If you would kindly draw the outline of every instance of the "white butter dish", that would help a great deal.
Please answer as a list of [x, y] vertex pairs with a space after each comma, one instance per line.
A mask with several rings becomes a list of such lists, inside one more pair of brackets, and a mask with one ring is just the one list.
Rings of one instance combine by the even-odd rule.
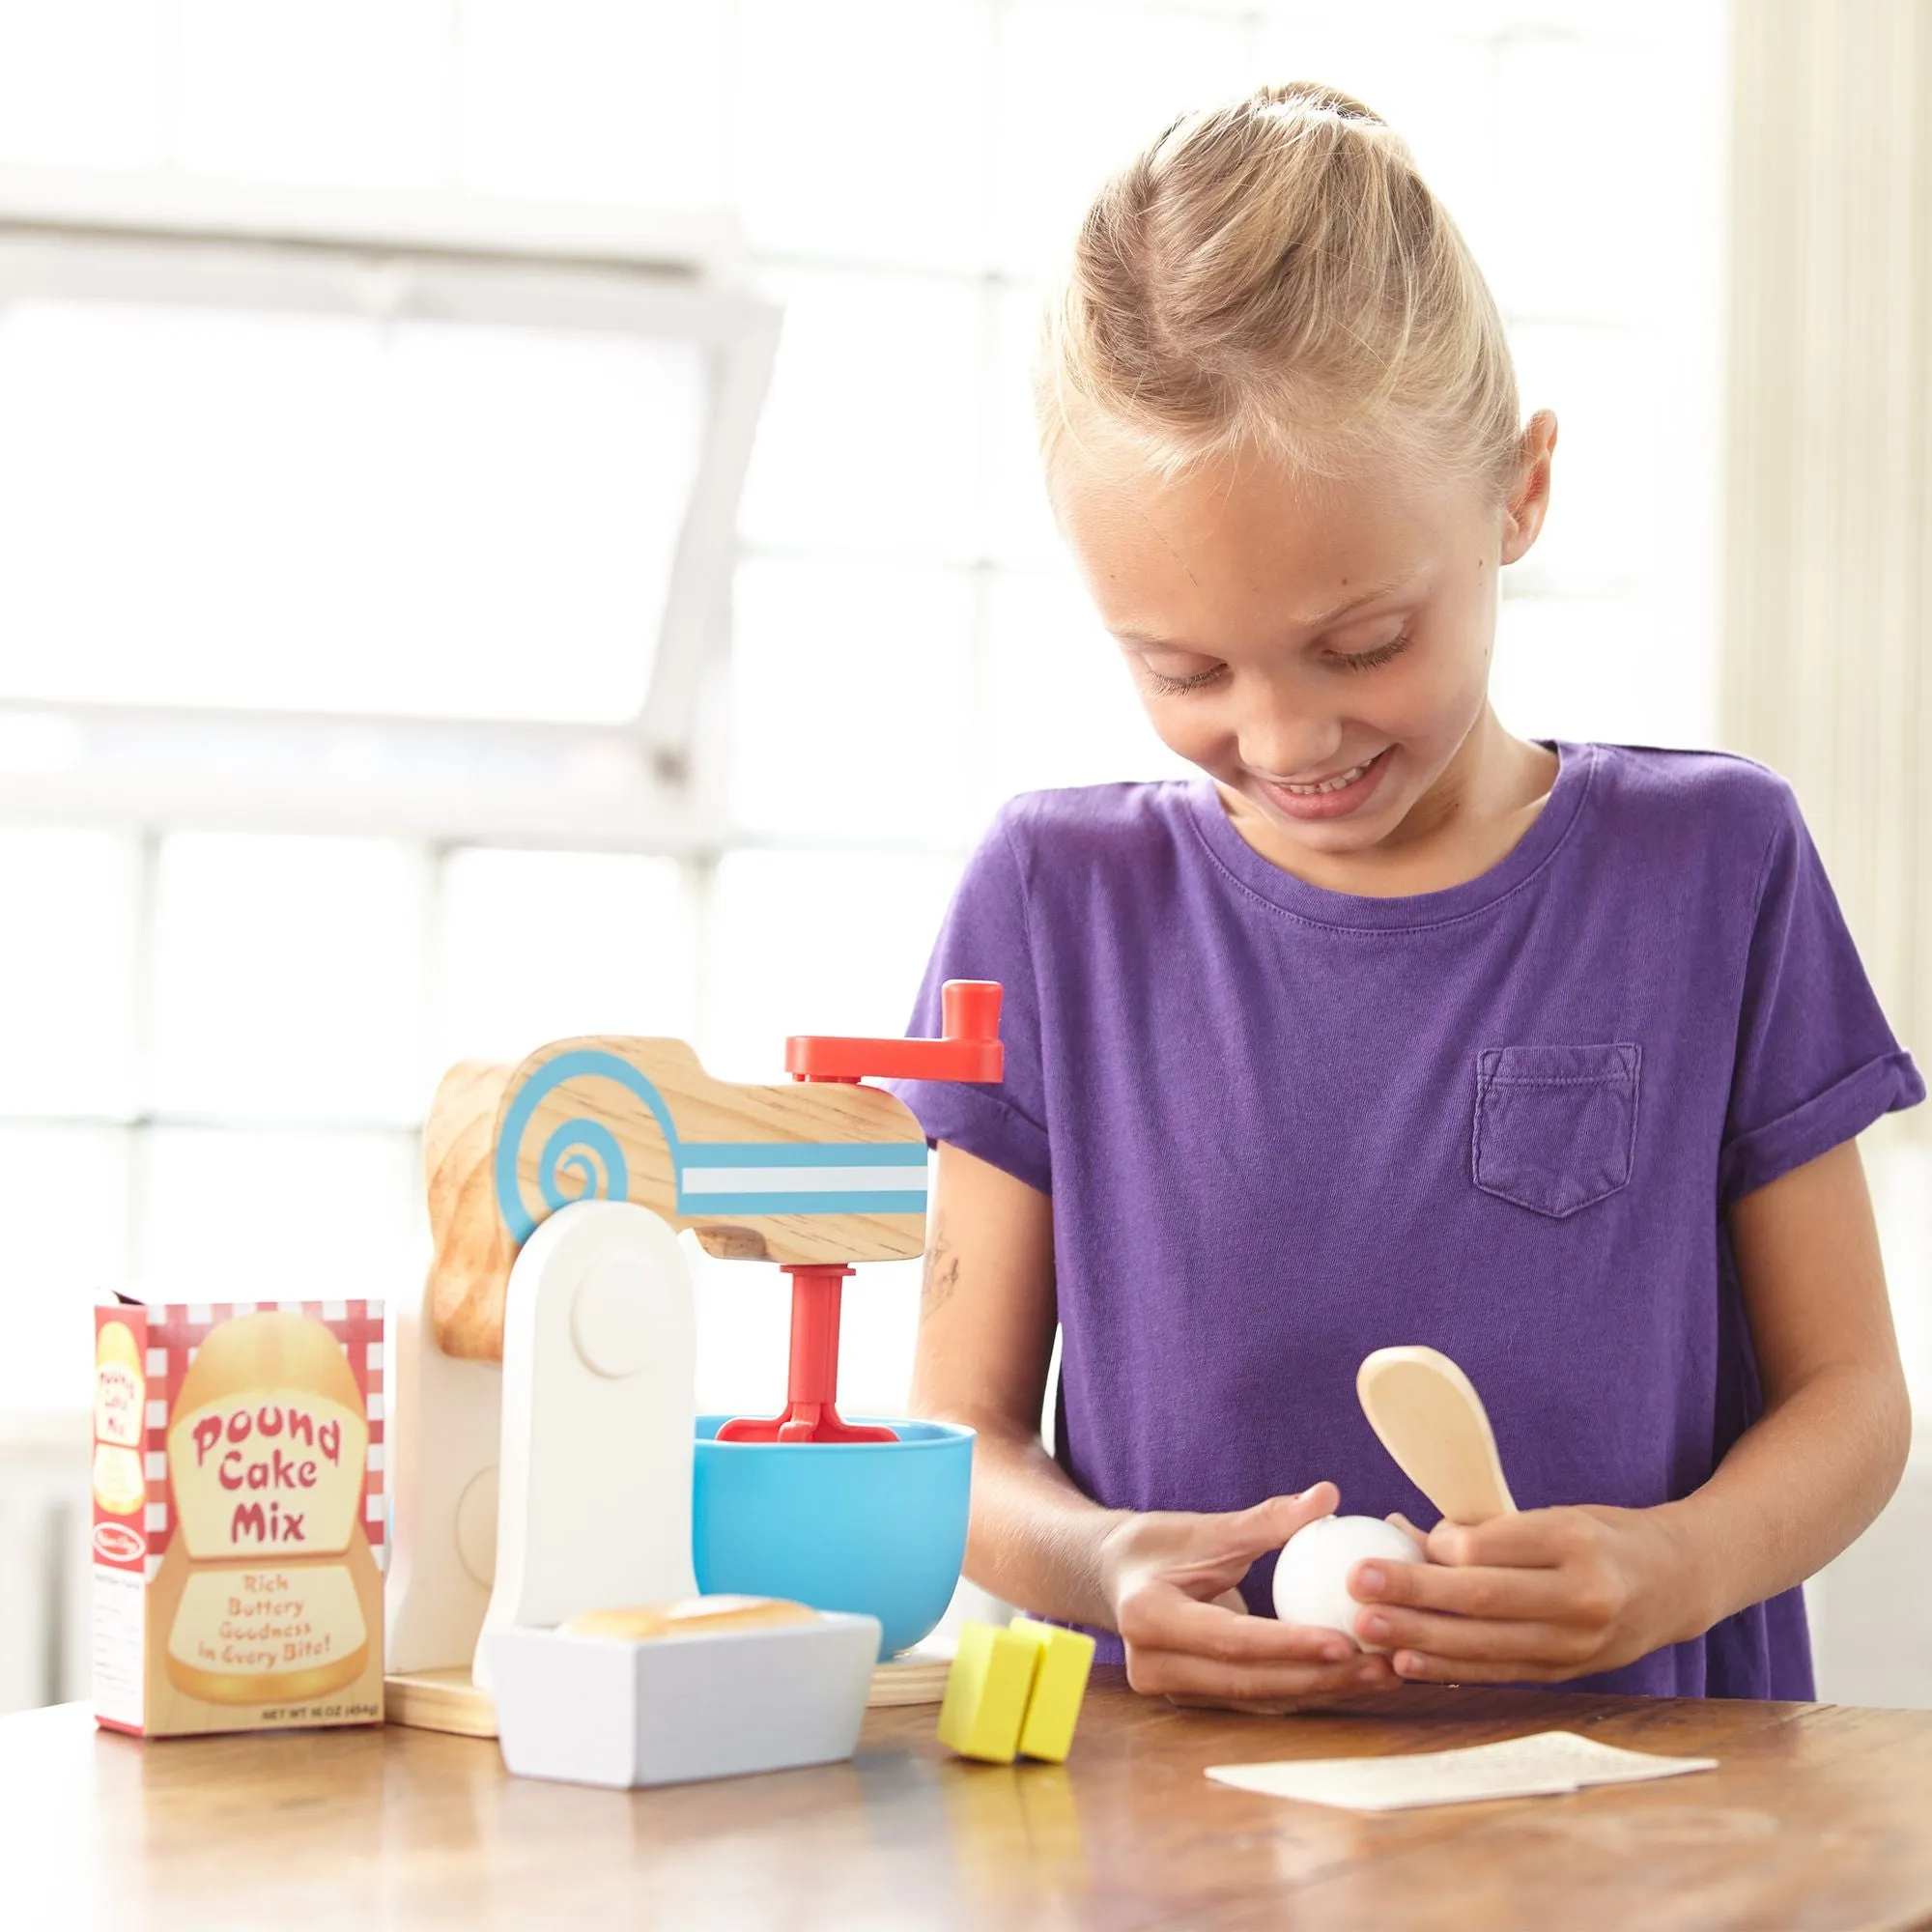
[[714, 1778], [836, 1761], [852, 1755], [864, 1718], [882, 1630], [873, 1617], [829, 1612], [810, 1623], [639, 1640], [521, 1627], [485, 1634], [500, 1747], [514, 1775], [623, 1788]]

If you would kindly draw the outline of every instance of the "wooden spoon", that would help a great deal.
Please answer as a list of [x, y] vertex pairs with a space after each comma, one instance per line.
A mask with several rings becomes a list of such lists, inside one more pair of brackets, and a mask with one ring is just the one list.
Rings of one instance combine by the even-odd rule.
[[1420, 1345], [1380, 1349], [1365, 1358], [1358, 1372], [1357, 1392], [1364, 1413], [1393, 1460], [1448, 1521], [1468, 1524], [1517, 1511], [1503, 1474], [1492, 1428], [1480, 1398], [1463, 1371], [1439, 1351]]

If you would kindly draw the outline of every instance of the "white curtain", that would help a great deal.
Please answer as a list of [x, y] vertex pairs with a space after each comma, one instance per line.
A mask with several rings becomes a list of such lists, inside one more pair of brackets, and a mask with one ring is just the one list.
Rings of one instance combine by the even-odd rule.
[[[1728, 743], [1782, 771], [1795, 783], [1889, 1017], [1905, 1042], [1932, 1062], [1932, 0], [1739, 0], [1734, 9], [1734, 123], [1723, 722]], [[1662, 96], [1644, 118], [1655, 138], [1671, 139]], [[1659, 451], [1659, 487], [1668, 488], [1668, 451]]]

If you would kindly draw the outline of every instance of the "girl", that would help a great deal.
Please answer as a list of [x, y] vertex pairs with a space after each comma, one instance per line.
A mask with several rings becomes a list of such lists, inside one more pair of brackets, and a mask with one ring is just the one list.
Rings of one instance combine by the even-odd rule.
[[[1909, 1416], [1855, 1134], [1925, 1091], [1877, 1008], [1789, 790], [1766, 770], [1730, 756], [1516, 740], [1488, 707], [1498, 573], [1535, 542], [1549, 496], [1555, 421], [1521, 417], [1499, 315], [1460, 236], [1388, 127], [1348, 96], [1300, 83], [1179, 122], [1104, 188], [1088, 215], [1047, 333], [1039, 395], [1043, 453], [1059, 520], [1157, 732], [1206, 779], [1037, 794], [1008, 806], [970, 865], [937, 946], [913, 1030], [933, 1033], [943, 979], [995, 978], [1007, 987], [1004, 1086], [903, 1085], [938, 1151], [937, 1204], [916, 1369], [915, 1410], [980, 1431], [967, 1574], [1000, 1598], [1094, 1629], [1142, 1690], [1271, 1711], [1413, 1681], [1542, 1681], [1617, 1691], [1800, 1698], [1812, 1694], [1800, 1582], [1852, 1540], [1892, 1491], [1908, 1445]], [[1373, 1348], [1430, 1343], [1463, 1365], [1486, 1399], [1520, 1515], [1429, 1534], [1430, 1565], [1357, 1565], [1357, 1631], [1381, 1656], [1268, 1616], [1271, 1552], [1335, 1507], [1433, 1520], [1359, 1414], [1353, 1374]], [[1051, 1455], [1038, 1430], [1056, 1325], [1064, 1350]]]

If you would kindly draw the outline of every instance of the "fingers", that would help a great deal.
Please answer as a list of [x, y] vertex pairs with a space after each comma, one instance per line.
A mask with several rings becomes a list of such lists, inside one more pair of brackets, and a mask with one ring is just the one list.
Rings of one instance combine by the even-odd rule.
[[1238, 1593], [1226, 1585], [1257, 1557], [1279, 1548], [1304, 1525], [1333, 1512], [1340, 1498], [1334, 1485], [1321, 1482], [1299, 1495], [1275, 1497], [1244, 1511], [1171, 1520], [1169, 1552], [1159, 1574], [1146, 1576], [1118, 1598], [1118, 1628], [1125, 1645], [1129, 1681], [1136, 1690], [1182, 1703], [1280, 1712], [1398, 1688], [1399, 1681], [1386, 1657], [1361, 1654], [1348, 1635], [1248, 1615]]
[[1350, 1593], [1366, 1605], [1353, 1622], [1358, 1637], [1394, 1653], [1396, 1669], [1406, 1680], [1454, 1682], [1552, 1681], [1601, 1667], [1611, 1649], [1621, 1654], [1633, 1587], [1613, 1552], [1618, 1512], [1578, 1507], [1523, 1512], [1469, 1526], [1439, 1522], [1428, 1537], [1429, 1563], [1417, 1564], [1364, 1562], [1349, 1577]]
[[1340, 1494], [1335, 1485], [1324, 1481], [1298, 1494], [1273, 1497], [1245, 1510], [1203, 1517], [1199, 1520], [1219, 1552], [1229, 1557], [1245, 1556], [1249, 1561], [1281, 1548], [1294, 1533], [1311, 1521], [1334, 1513]]
[[1276, 1550], [1308, 1522], [1332, 1512], [1339, 1497], [1334, 1486], [1324, 1481], [1298, 1495], [1274, 1497], [1244, 1510], [1220, 1513], [1168, 1512], [1124, 1513], [1103, 1540], [1101, 1557], [1104, 1584], [1121, 1619], [1129, 1594], [1150, 1584], [1169, 1585], [1207, 1603], [1235, 1590], [1257, 1558]]
[[1457, 1568], [1426, 1563], [1381, 1562], [1371, 1560], [1354, 1565], [1348, 1579], [1349, 1593], [1360, 1603], [1507, 1621], [1559, 1619], [1574, 1605], [1575, 1586], [1557, 1569]]
[[1399, 1688], [1400, 1681], [1386, 1658], [1358, 1654], [1342, 1663], [1232, 1663], [1193, 1654], [1174, 1652], [1140, 1653], [1129, 1650], [1128, 1680], [1135, 1690], [1175, 1699], [1224, 1705], [1295, 1707], [1315, 1699], [1351, 1696]]
[[1238, 1614], [1221, 1604], [1201, 1602], [1173, 1585], [1154, 1585], [1138, 1590], [1121, 1605], [1120, 1634], [1128, 1646], [1147, 1650], [1193, 1653], [1218, 1662], [1237, 1664], [1278, 1664], [1288, 1662], [1345, 1662], [1354, 1654], [1354, 1645], [1341, 1633], [1282, 1624], [1270, 1618]]
[[1225, 1513], [1179, 1514], [1149, 1517], [1141, 1520], [1170, 1525], [1166, 1547], [1155, 1550], [1150, 1567], [1158, 1577], [1206, 1601], [1227, 1594], [1259, 1557], [1276, 1551], [1307, 1523], [1331, 1513], [1339, 1496], [1334, 1485], [1324, 1482], [1298, 1495], [1274, 1497], [1245, 1510]]
[[1365, 1639], [1399, 1654], [1414, 1653], [1458, 1667], [1474, 1662], [1577, 1667], [1596, 1651], [1596, 1633], [1572, 1624], [1547, 1620], [1494, 1621], [1421, 1612], [1363, 1610], [1357, 1621]]
[[1577, 1553], [1589, 1539], [1590, 1521], [1579, 1509], [1549, 1509], [1502, 1515], [1471, 1526], [1439, 1522], [1427, 1538], [1429, 1560], [1446, 1566], [1554, 1567]]

